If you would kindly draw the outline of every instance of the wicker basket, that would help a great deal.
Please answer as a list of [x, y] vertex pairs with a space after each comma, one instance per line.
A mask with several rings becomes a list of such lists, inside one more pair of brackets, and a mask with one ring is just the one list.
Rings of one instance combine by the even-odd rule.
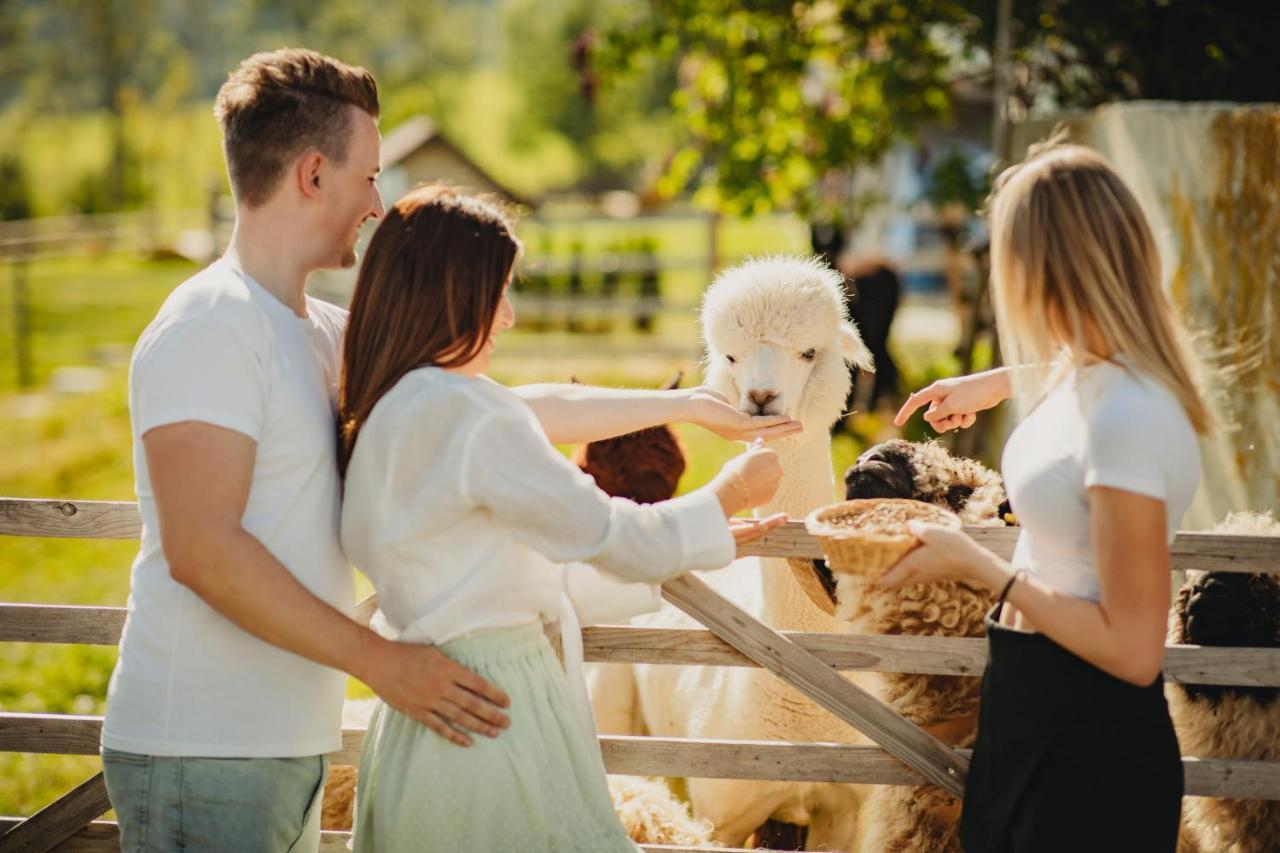
[[953, 512], [938, 506], [910, 499], [884, 498], [851, 500], [814, 510], [805, 519], [806, 530], [820, 541], [830, 569], [835, 572], [877, 577], [894, 564], [919, 543], [909, 532], [906, 523], [915, 520], [961, 528], [960, 519]]

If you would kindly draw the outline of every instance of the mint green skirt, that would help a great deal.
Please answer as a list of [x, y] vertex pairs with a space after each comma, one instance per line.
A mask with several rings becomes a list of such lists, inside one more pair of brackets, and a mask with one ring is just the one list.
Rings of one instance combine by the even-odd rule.
[[637, 853], [613, 809], [593, 728], [571, 696], [566, 678], [539, 624], [452, 641], [440, 648], [451, 658], [503, 688], [510, 697], [511, 726], [496, 737], [474, 736], [471, 748], [456, 746], [417, 722], [379, 701], [372, 717], [361, 758], [356, 796], [353, 850], [357, 853], [411, 853], [417, 851], [496, 853]]

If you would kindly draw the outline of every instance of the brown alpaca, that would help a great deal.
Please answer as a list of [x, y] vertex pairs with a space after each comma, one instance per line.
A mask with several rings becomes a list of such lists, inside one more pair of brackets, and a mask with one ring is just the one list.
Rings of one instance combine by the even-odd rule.
[[[1003, 526], [1005, 495], [1001, 476], [973, 460], [953, 456], [937, 442], [917, 443], [894, 439], [867, 450], [845, 474], [846, 498], [908, 497], [952, 509], [967, 525]], [[848, 620], [854, 632], [903, 635], [973, 637], [986, 636], [982, 621], [994, 598], [986, 591], [956, 582], [920, 584], [895, 592], [883, 592], [867, 587], [861, 579], [845, 575], [835, 579], [838, 615]], [[959, 852], [958, 827], [961, 801], [932, 786], [914, 787], [876, 786], [863, 803], [859, 817], [862, 850], [931, 853]], [[883, 701], [945, 742], [956, 747], [971, 747], [976, 735], [980, 680], [972, 677], [883, 673], [876, 676], [873, 689]]]
[[[1191, 572], [1179, 591], [1170, 618], [1168, 642], [1188, 645], [1280, 648], [1280, 576], [1230, 572]], [[1280, 761], [1280, 687], [1232, 687], [1168, 684], [1166, 694], [1184, 756]], [[1185, 798], [1178, 853], [1271, 853], [1280, 849], [1280, 802], [1199, 797]], [[1215, 533], [1280, 536], [1280, 524], [1268, 514], [1233, 513], [1214, 529]]]
[[[683, 446], [673, 429], [665, 424], [614, 438], [580, 445], [572, 460], [586, 473], [592, 476], [600, 489], [611, 496], [626, 498], [641, 504], [659, 503], [673, 497], [686, 467], [686, 459]], [[679, 387], [682, 374], [678, 373], [663, 389], [672, 390]]]

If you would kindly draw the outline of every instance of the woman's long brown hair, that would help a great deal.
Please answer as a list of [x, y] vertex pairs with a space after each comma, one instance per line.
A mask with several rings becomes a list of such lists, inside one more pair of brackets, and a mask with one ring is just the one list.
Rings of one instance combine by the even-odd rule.
[[506, 285], [521, 248], [506, 217], [496, 206], [438, 184], [415, 188], [392, 207], [374, 233], [358, 276], [345, 337], [339, 401], [339, 470], [344, 476], [360, 430], [378, 401], [407, 373], [422, 366], [459, 367], [474, 358], [486, 343]]

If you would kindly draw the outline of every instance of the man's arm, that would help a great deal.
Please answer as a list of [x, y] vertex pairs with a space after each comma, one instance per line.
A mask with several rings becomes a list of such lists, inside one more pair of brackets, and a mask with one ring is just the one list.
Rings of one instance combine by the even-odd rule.
[[391, 642], [360, 625], [310, 592], [241, 523], [250, 491], [256, 448], [254, 439], [235, 431], [192, 420], [151, 429], [142, 437], [156, 502], [162, 543], [172, 578], [192, 589], [208, 605], [242, 629], [271, 644], [353, 675], [366, 683], [388, 703], [456, 743], [468, 746], [471, 740], [454, 725], [494, 737], [509, 721], [497, 708], [508, 706], [505, 693], [449, 659], [435, 647]]
[[601, 440], [663, 424], [681, 422], [696, 423], [725, 438], [748, 441], [758, 437], [767, 441], [798, 433], [803, 426], [785, 416], [754, 416], [738, 411], [720, 394], [706, 387], [670, 390], [630, 390], [571, 384], [534, 384], [511, 389], [530, 406], [553, 444], [573, 444]]

